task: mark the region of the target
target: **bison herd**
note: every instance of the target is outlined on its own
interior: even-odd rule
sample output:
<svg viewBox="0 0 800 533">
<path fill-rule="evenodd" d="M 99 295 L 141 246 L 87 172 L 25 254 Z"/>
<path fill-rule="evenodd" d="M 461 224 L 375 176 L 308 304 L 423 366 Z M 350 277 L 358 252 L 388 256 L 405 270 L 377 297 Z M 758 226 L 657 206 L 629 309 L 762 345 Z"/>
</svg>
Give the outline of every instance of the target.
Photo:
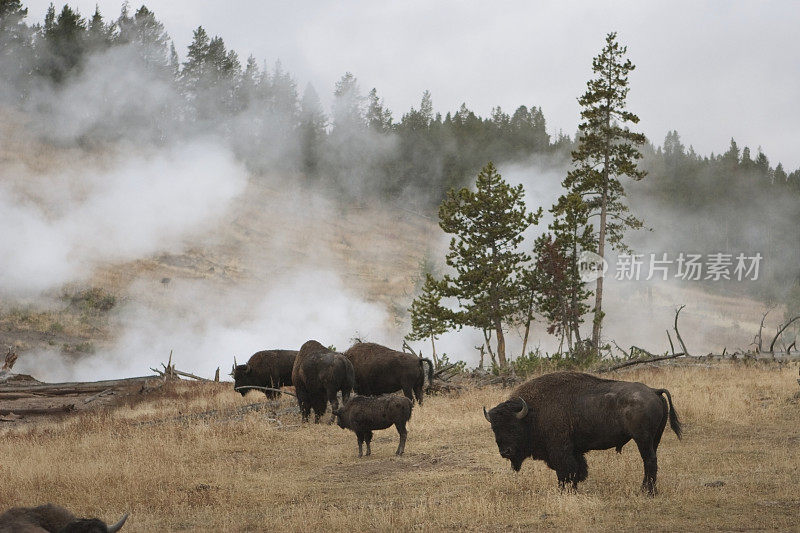
<svg viewBox="0 0 800 533">
<path fill-rule="evenodd" d="M 682 427 L 667 389 L 653 389 L 643 384 L 603 379 L 579 372 L 555 372 L 530 380 L 516 388 L 507 400 L 482 413 L 491 426 L 501 457 L 510 461 L 513 471 L 519 471 L 526 458 L 541 460 L 554 471 L 561 489 L 577 490 L 577 484 L 587 478 L 588 468 L 584 455 L 589 451 L 615 448 L 618 454 L 631 439 L 636 443 L 644 465 L 642 491 L 652 496 L 656 494 L 657 450 L 667 422 L 680 440 Z M 308 340 L 298 351 L 268 350 L 254 353 L 246 364 L 233 366 L 234 389 L 244 395 L 251 389 L 259 389 L 273 399 L 286 386 L 293 386 L 303 420 L 307 422 L 313 409 L 317 424 L 330 403 L 333 417 L 340 427 L 354 432 L 358 442 L 358 456 L 362 458 L 364 442 L 369 457 L 373 431 L 395 426 L 400 437 L 396 455 L 403 455 L 414 398 L 422 406 L 426 364 L 429 383 L 434 378 L 431 361 L 372 343 L 358 343 L 342 354 L 333 351 L 314 340 Z M 115 532 L 122 528 L 128 514 L 111 527 L 98 519 L 80 519 L 64 508 L 49 504 L 43 506 L 13 508 L 0 515 L 0 532 Z M 344 402 L 340 407 L 338 399 L 340 393 Z M 403 396 L 391 394 L 402 390 Z"/>
<path fill-rule="evenodd" d="M 651 495 L 656 493 L 657 461 L 656 452 L 667 422 L 680 440 L 682 427 L 667 389 L 653 389 L 643 384 L 603 379 L 588 374 L 573 372 L 557 372 L 533 379 L 519 386 L 508 400 L 487 411 L 484 407 L 484 416 L 491 425 L 501 457 L 510 461 L 513 470 L 519 471 L 526 457 L 542 460 L 556 472 L 559 487 L 573 489 L 589 475 L 585 452 L 615 448 L 618 453 L 630 439 L 636 443 L 644 464 L 643 491 Z M 352 430 L 357 435 L 360 458 L 365 442 L 369 456 L 372 431 L 395 426 L 401 438 L 396 454 L 403 455 L 407 435 L 406 424 L 410 418 L 414 398 L 422 406 L 426 365 L 429 382 L 433 380 L 433 366 L 429 360 L 372 343 L 357 343 L 342 354 L 330 350 L 317 341 L 308 340 L 298 352 L 275 350 L 256 352 L 245 365 L 233 365 L 234 388 L 243 394 L 250 388 L 259 388 L 272 398 L 283 385 L 294 385 L 303 420 L 307 421 L 312 410 L 318 423 L 330 402 L 333 416 L 340 427 Z M 338 393 L 342 394 L 343 406 L 339 408 Z M 405 398 L 390 394 L 401 390 Z M 350 398 L 351 390 L 359 395 Z"/>
</svg>

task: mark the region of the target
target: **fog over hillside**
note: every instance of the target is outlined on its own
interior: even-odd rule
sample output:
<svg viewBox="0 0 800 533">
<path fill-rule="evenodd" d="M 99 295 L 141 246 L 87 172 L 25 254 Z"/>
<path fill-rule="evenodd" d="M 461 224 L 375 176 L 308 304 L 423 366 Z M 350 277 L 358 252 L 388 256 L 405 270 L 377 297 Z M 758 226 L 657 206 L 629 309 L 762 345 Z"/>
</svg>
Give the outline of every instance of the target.
<svg viewBox="0 0 800 533">
<path fill-rule="evenodd" d="M 78 354 L 66 351 L 53 325 L 38 339 L 24 337 L 17 370 L 47 381 L 141 375 L 173 353 L 179 366 L 206 376 L 264 348 L 296 348 L 310 338 L 344 351 L 356 337 L 399 348 L 409 329 L 408 309 L 427 267 L 442 272 L 449 238 L 437 227 L 437 207 L 449 187 L 471 186 L 479 168 L 492 158 L 508 182 L 524 184 L 528 209 L 549 208 L 561 193 L 575 139 L 558 132 L 536 93 L 515 111 L 494 110 L 483 118 L 465 106 L 447 111 L 427 94 L 406 113 L 391 113 L 378 90 L 371 94 L 355 74 L 344 74 L 334 87 L 315 87 L 289 73 L 294 65 L 273 64 L 274 57 L 245 59 L 212 35 L 174 36 L 176 42 L 197 43 L 194 52 L 181 49 L 176 64 L 165 29 L 172 23 L 138 7 L 94 22 L 72 27 L 59 6 L 48 24 L 33 5 L 17 34 L 4 26 L 0 59 L 3 127 L 0 142 L 0 293 L 3 313 L 46 312 L 63 308 L 66 294 L 97 286 L 117 298 L 102 328 L 88 334 L 87 318 L 74 337 L 94 347 Z M 608 285 L 607 340 L 663 352 L 675 307 L 687 303 L 680 330 L 694 354 L 748 347 L 766 304 L 778 304 L 775 321 L 796 303 L 789 296 L 798 281 L 798 248 L 794 232 L 800 204 L 800 172 L 736 148 L 720 156 L 696 154 L 689 138 L 668 145 L 655 138 L 642 149 L 650 177 L 630 188 L 630 207 L 648 226 L 630 239 L 636 253 L 763 253 L 761 284 L 656 282 L 613 281 L 614 255 Z M 482 333 L 467 329 L 442 336 L 439 351 L 475 366 Z M 551 353 L 560 345 L 539 320 L 534 326 L 532 346 Z M 551 221 L 547 215 L 525 235 L 527 250 Z M 509 331 L 510 354 L 519 356 L 521 333 Z M 707 196 L 678 183 L 696 175 Z M 465 85 L 457 88 L 467 102 L 482 92 Z M 635 56 L 644 69 L 654 68 L 644 50 Z M 573 59 L 586 71 L 592 53 Z M 80 44 L 80 52 L 69 56 L 64 43 Z M 583 87 L 560 97 L 572 103 Z M 634 80 L 632 94 L 647 91 Z M 413 343 L 428 354 L 428 343 Z M 81 3 L 81 16 L 92 18 Z"/>
</svg>

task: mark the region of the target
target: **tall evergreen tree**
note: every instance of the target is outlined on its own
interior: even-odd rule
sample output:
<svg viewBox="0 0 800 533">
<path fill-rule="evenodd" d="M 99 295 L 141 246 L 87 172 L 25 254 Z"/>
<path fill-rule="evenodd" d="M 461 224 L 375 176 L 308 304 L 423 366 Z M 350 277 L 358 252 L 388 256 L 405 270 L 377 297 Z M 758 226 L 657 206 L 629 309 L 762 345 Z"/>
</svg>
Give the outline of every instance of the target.
<svg viewBox="0 0 800 533">
<path fill-rule="evenodd" d="M 392 118 L 390 110 L 385 107 L 383 100 L 378 98 L 377 91 L 374 87 L 369 93 L 367 97 L 367 107 L 365 119 L 368 127 L 374 131 L 380 133 L 388 133 L 392 127 Z"/>
<path fill-rule="evenodd" d="M 301 146 L 301 166 L 307 176 L 317 176 L 320 160 L 320 151 L 325 139 L 327 121 L 318 95 L 310 82 L 305 89 L 300 107 L 300 116 L 299 135 Z"/>
<path fill-rule="evenodd" d="M 332 134 L 337 135 L 344 132 L 348 132 L 361 129 L 365 126 L 364 113 L 364 97 L 361 95 L 357 80 L 352 73 L 348 72 L 336 83 L 335 87 L 333 108 L 332 111 L 333 129 Z"/>
<path fill-rule="evenodd" d="M 519 311 L 520 288 L 517 282 L 524 266 L 531 258 L 518 248 L 523 239 L 523 232 L 532 224 L 537 224 L 541 211 L 534 214 L 527 212 L 524 202 L 524 193 L 522 185 L 514 187 L 505 182 L 490 161 L 479 174 L 474 192 L 467 188 L 449 191 L 439 210 L 440 226 L 445 232 L 453 235 L 446 258 L 447 264 L 455 270 L 455 275 L 445 275 L 441 289 L 443 296 L 456 298 L 461 308 L 454 315 L 454 322 L 459 326 L 471 326 L 483 331 L 490 330 L 495 332 L 499 365 L 505 367 L 507 362 L 504 329 Z"/>
<path fill-rule="evenodd" d="M 17 99 L 22 99 L 29 81 L 29 73 L 33 59 L 32 37 L 32 31 L 24 22 L 28 12 L 19 0 L 0 0 L 0 69 L 4 74 L 0 84 L 8 84 L 16 93 Z"/>
<path fill-rule="evenodd" d="M 639 169 L 636 162 L 642 156 L 637 147 L 645 142 L 644 136 L 629 129 L 627 123 L 638 124 L 639 118 L 625 108 L 628 93 L 629 73 L 636 67 L 626 58 L 627 48 L 618 44 L 616 33 L 609 33 L 606 38 L 606 43 L 599 55 L 594 58 L 592 69 L 596 76 L 587 83 L 587 90 L 579 99 L 582 121 L 579 127 L 578 148 L 572 153 L 574 169 L 568 173 L 562 185 L 569 191 L 578 194 L 587 205 L 591 216 L 598 216 L 597 253 L 605 259 L 608 244 L 616 248 L 624 249 L 623 238 L 625 230 L 642 227 L 642 221 L 631 215 L 624 201 L 625 192 L 620 177 L 625 176 L 637 181 L 645 177 L 645 172 Z M 603 277 L 599 277 L 596 284 L 592 343 L 595 350 L 600 348 L 603 314 Z"/>
<path fill-rule="evenodd" d="M 56 83 L 62 83 L 68 75 L 80 69 L 87 49 L 86 32 L 87 27 L 86 22 L 79 13 L 65 4 L 57 17 L 52 3 L 47 12 L 44 25 L 40 30 L 40 38 L 37 53 L 40 57 L 39 64 L 40 71 Z"/>
</svg>

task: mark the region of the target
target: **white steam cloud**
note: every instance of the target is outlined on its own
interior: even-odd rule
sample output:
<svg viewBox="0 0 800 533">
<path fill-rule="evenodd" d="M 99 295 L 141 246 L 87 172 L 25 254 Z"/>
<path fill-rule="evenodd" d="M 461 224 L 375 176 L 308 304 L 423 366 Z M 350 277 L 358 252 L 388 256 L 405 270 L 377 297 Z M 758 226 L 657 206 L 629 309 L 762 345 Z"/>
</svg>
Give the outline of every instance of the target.
<svg viewBox="0 0 800 533">
<path fill-rule="evenodd" d="M 50 206 L 27 200 L 20 192 L 7 185 L 0 185 L 0 226 L 4 227 L 0 239 L 0 290 L 8 294 L 27 295 L 50 289 L 71 281 L 81 280 L 90 274 L 93 267 L 102 262 L 126 261 L 164 250 L 178 249 L 187 234 L 215 224 L 233 199 L 245 189 L 246 173 L 229 152 L 215 144 L 198 141 L 181 145 L 150 155 L 130 155 L 108 169 L 84 168 L 40 179 L 39 183 L 60 189 L 47 191 Z M 69 188 L 68 182 L 80 182 L 79 194 Z"/>
</svg>

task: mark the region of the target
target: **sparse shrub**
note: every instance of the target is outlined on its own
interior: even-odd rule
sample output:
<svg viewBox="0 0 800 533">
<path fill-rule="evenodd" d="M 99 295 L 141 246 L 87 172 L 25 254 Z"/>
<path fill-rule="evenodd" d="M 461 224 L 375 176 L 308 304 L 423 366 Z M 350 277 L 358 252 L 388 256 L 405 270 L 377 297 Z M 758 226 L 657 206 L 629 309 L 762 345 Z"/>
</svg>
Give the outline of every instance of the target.
<svg viewBox="0 0 800 533">
<path fill-rule="evenodd" d="M 453 370 L 458 370 L 459 373 L 466 371 L 466 362 L 462 361 L 451 361 L 446 353 L 442 353 L 439 357 L 439 368 L 443 368 L 448 366 L 452 364 L 455 365 Z"/>
<path fill-rule="evenodd" d="M 101 288 L 94 287 L 89 289 L 79 291 L 73 294 L 65 292 L 62 296 L 62 300 L 67 301 L 69 306 L 84 312 L 96 313 L 99 312 L 104 313 L 109 311 L 115 307 L 117 303 L 117 297 L 107 292 Z"/>
<path fill-rule="evenodd" d="M 588 343 L 584 345 L 576 344 L 576 349 L 571 353 L 558 352 L 551 355 L 542 352 L 538 346 L 527 354 L 518 357 L 512 363 L 515 372 L 520 376 L 525 377 L 529 375 L 562 370 L 582 370 L 594 366 L 600 359 L 592 353 Z"/>
</svg>

